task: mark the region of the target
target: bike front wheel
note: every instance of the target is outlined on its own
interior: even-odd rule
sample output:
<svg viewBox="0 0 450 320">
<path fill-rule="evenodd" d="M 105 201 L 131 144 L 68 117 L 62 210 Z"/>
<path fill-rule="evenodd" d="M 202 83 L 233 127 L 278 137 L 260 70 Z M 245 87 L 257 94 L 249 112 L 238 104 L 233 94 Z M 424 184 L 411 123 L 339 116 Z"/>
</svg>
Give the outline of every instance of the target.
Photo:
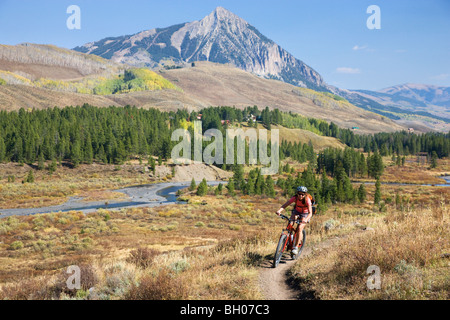
<svg viewBox="0 0 450 320">
<path fill-rule="evenodd" d="M 280 237 L 276 250 L 273 261 L 273 267 L 276 268 L 281 260 L 282 255 L 285 249 L 287 240 L 287 236 L 286 234 L 282 234 Z"/>
</svg>

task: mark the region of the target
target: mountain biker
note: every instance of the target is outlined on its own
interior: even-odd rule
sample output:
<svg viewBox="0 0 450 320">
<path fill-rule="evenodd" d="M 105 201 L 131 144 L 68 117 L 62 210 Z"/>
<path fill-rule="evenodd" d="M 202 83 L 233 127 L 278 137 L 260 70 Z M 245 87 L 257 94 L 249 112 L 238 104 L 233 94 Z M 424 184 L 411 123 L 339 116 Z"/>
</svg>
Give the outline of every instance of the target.
<svg viewBox="0 0 450 320">
<path fill-rule="evenodd" d="M 281 207 L 276 213 L 277 215 L 281 214 L 283 210 L 291 204 L 295 202 L 295 207 L 292 211 L 291 218 L 289 219 L 300 219 L 301 220 L 297 234 L 294 241 L 294 247 L 292 251 L 294 255 L 298 254 L 298 246 L 301 241 L 303 241 L 303 230 L 307 223 L 311 218 L 313 213 L 312 208 L 312 203 L 310 198 L 307 194 L 307 188 L 303 186 L 299 186 L 297 189 L 297 194 L 291 198 L 284 204 Z"/>
</svg>

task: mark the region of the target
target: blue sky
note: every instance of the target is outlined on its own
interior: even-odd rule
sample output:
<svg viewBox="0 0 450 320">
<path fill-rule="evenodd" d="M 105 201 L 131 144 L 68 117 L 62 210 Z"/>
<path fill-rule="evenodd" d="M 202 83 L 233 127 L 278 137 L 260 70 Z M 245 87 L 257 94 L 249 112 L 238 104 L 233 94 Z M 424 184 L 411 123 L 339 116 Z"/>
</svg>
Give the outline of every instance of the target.
<svg viewBox="0 0 450 320">
<path fill-rule="evenodd" d="M 403 83 L 420 83 L 444 86 L 450 86 L 450 0 L 396 0 L 392 1 L 378 0 L 316 0 L 312 1 L 292 0 L 269 1 L 265 0 L 171 0 L 167 1 L 121 0 L 0 0 L 0 44 L 16 44 L 26 42 L 52 44 L 66 48 L 70 48 L 107 37 L 132 34 L 145 30 L 202 19 L 219 5 L 233 12 L 254 26 L 263 34 L 319 72 L 327 83 L 343 88 L 375 90 Z M 70 15 L 65 12 L 70 5 L 78 5 L 81 10 L 81 30 L 69 30 L 65 24 Z M 370 5 L 378 5 L 381 13 L 381 29 L 369 30 L 365 22 L 372 15 L 365 12 Z"/>
</svg>

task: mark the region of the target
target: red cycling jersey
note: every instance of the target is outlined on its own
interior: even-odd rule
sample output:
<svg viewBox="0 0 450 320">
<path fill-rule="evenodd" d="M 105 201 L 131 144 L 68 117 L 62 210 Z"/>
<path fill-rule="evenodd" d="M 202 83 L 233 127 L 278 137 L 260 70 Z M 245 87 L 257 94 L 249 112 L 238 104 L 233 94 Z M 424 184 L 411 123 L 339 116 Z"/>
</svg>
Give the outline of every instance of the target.
<svg viewBox="0 0 450 320">
<path fill-rule="evenodd" d="M 305 203 L 302 202 L 304 201 L 300 199 L 299 200 L 297 196 L 294 196 L 286 202 L 283 206 L 284 208 L 288 206 L 294 202 L 296 202 L 295 209 L 297 211 L 300 213 L 309 213 L 308 208 L 310 206 L 312 206 L 312 204 L 311 200 L 309 196 L 305 196 Z"/>
</svg>

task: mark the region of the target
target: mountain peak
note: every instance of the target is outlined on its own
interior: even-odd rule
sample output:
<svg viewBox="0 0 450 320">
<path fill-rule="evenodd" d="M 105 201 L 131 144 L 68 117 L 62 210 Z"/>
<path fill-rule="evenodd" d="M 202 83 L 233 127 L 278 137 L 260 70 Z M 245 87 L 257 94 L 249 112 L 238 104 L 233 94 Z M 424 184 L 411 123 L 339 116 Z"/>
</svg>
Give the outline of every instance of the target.
<svg viewBox="0 0 450 320">
<path fill-rule="evenodd" d="M 225 8 L 219 6 L 201 20 L 172 26 L 162 29 L 155 29 L 132 36 L 125 36 L 113 38 L 107 38 L 74 49 L 84 53 L 95 54 L 119 62 L 139 66 L 144 65 L 148 67 L 160 67 L 167 62 L 180 65 L 196 61 L 208 61 L 226 64 L 231 63 L 237 67 L 260 76 L 285 81 L 297 86 L 324 87 L 324 82 L 320 75 L 314 70 L 290 54 L 265 36 L 243 19 Z"/>
<path fill-rule="evenodd" d="M 210 14 L 213 16 L 217 19 L 219 20 L 236 19 L 240 19 L 239 17 L 230 11 L 224 8 L 219 6 L 220 7 L 216 7 L 214 11 Z"/>
<path fill-rule="evenodd" d="M 244 27 L 249 24 L 243 19 L 237 15 L 228 10 L 224 8 L 219 6 L 212 12 L 207 16 L 203 19 L 200 21 L 206 24 L 211 23 L 214 25 L 220 25 L 224 23 L 234 25 L 240 25 Z"/>
</svg>

